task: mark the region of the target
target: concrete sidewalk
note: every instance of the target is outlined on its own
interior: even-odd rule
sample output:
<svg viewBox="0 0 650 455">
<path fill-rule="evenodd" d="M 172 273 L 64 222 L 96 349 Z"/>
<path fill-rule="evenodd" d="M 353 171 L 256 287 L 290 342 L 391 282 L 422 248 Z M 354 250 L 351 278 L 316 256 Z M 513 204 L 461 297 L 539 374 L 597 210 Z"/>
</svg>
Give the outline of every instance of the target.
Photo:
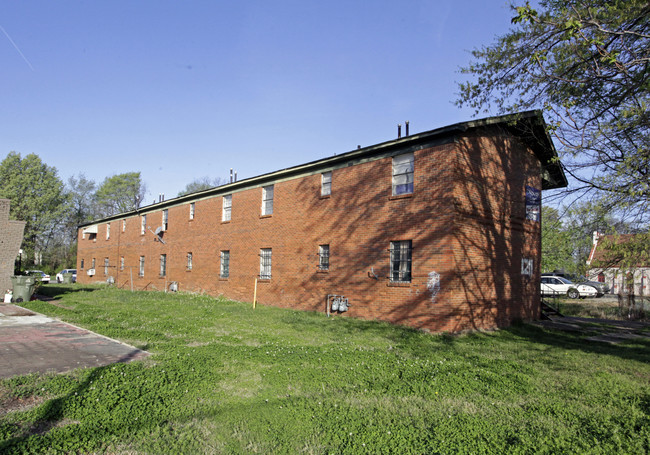
<svg viewBox="0 0 650 455">
<path fill-rule="evenodd" d="M 4 378 L 36 372 L 43 373 L 50 371 L 63 372 L 82 367 L 94 367 L 146 358 L 150 353 L 94 333 L 11 304 L 0 304 L 0 378 Z"/>
</svg>

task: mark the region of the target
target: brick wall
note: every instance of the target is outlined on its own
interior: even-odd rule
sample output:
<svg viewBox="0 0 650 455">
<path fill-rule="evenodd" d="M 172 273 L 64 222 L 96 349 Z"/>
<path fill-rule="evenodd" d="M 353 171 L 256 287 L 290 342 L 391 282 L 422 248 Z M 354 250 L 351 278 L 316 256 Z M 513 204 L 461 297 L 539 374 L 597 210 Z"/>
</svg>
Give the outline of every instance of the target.
<svg viewBox="0 0 650 455">
<path fill-rule="evenodd" d="M 0 295 L 4 296 L 5 291 L 12 288 L 11 277 L 14 273 L 14 267 L 15 261 L 22 243 L 25 224 L 23 221 L 19 221 L 9 220 L 10 205 L 10 201 L 6 199 L 0 199 Z"/>
<path fill-rule="evenodd" d="M 110 239 L 106 240 L 106 222 L 99 223 L 96 239 L 83 239 L 80 232 L 77 269 L 79 282 L 103 281 L 111 275 L 119 287 L 141 289 L 165 289 L 171 281 L 179 282 L 179 290 L 220 295 L 243 301 L 252 301 L 255 278 L 260 274 L 260 248 L 272 248 L 272 279 L 258 282 L 257 297 L 261 304 L 325 312 L 327 294 L 345 294 L 351 305 L 347 316 L 378 319 L 436 331 L 457 331 L 508 326 L 513 320 L 535 318 L 539 310 L 538 287 L 540 243 L 539 223 L 525 221 L 525 185 L 541 188 L 540 165 L 532 151 L 510 135 L 494 127 L 414 147 L 406 144 L 404 150 L 393 150 L 387 155 L 413 151 L 415 159 L 414 194 L 400 197 L 391 196 L 391 156 L 380 156 L 344 163 L 310 174 L 287 176 L 274 182 L 274 208 L 272 216 L 261 216 L 262 187 L 271 181 L 233 192 L 231 221 L 222 223 L 222 195 L 195 199 L 194 220 L 189 220 L 190 202 L 167 206 L 169 226 L 162 236 L 166 244 L 156 241 L 153 232 L 140 233 L 140 216 L 126 216 L 124 232 L 121 219 L 111 220 Z M 412 240 L 412 282 L 390 283 L 390 241 Z M 318 271 L 318 246 L 330 244 L 330 271 Z M 330 197 L 320 197 L 321 171 L 332 170 L 332 191 Z M 147 206 L 147 224 L 154 230 L 162 224 L 162 209 Z M 221 250 L 230 251 L 230 276 L 226 279 L 219 278 Z M 521 258 L 535 258 L 535 275 L 527 280 L 521 273 Z M 159 277 L 160 254 L 167 255 L 166 277 Z M 138 277 L 139 256 L 145 256 L 145 277 Z M 96 261 L 96 276 L 86 276 L 93 257 Z M 187 252 L 193 255 L 192 271 L 187 270 Z M 110 266 L 105 276 L 103 264 L 108 257 Z M 122 256 L 126 265 L 123 271 L 119 267 Z"/>
</svg>

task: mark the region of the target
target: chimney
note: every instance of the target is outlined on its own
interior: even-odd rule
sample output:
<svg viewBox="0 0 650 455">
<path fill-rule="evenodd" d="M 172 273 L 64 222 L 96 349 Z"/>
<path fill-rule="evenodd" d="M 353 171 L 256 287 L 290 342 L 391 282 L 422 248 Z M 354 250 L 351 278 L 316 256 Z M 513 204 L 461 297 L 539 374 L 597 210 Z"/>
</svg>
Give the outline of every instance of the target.
<svg viewBox="0 0 650 455">
<path fill-rule="evenodd" d="M 405 124 L 405 137 L 408 137 L 409 135 L 409 121 L 406 121 Z"/>
<path fill-rule="evenodd" d="M 398 139 L 401 138 L 401 124 L 398 124 Z"/>
</svg>

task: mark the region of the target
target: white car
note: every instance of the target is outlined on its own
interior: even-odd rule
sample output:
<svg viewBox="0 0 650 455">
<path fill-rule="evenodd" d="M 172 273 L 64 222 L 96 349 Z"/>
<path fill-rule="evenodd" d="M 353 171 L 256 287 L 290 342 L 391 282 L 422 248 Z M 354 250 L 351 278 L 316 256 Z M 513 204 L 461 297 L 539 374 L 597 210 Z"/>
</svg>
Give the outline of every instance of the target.
<svg viewBox="0 0 650 455">
<path fill-rule="evenodd" d="M 50 280 L 50 275 L 47 274 L 42 271 L 38 270 L 28 270 L 25 273 L 30 276 L 34 276 L 36 280 L 46 284 L 49 284 Z"/>
<path fill-rule="evenodd" d="M 61 283 L 63 282 L 63 278 L 65 274 L 72 274 L 72 282 L 76 282 L 77 273 L 77 269 L 65 269 L 56 274 L 56 279 L 57 283 Z"/>
<path fill-rule="evenodd" d="M 573 299 L 589 297 L 596 297 L 598 293 L 597 289 L 589 285 L 574 283 L 565 278 L 557 276 L 541 276 L 541 294 L 544 296 L 567 296 Z"/>
</svg>

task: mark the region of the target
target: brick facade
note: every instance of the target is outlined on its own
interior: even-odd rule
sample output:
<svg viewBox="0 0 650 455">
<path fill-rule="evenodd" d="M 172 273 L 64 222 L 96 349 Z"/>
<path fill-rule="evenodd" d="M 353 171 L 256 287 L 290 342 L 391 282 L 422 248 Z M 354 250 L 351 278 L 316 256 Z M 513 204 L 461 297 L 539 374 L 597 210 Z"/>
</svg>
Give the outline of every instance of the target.
<svg viewBox="0 0 650 455">
<path fill-rule="evenodd" d="M 542 168 L 554 165 L 549 158 L 556 154 L 549 140 L 542 151 L 520 124 L 516 129 L 502 119 L 487 119 L 415 135 L 153 205 L 80 227 L 77 265 L 79 282 L 105 281 L 111 276 L 119 287 L 139 289 L 168 289 L 171 282 L 177 282 L 179 290 L 219 295 L 252 302 L 255 279 L 260 277 L 260 249 L 271 249 L 271 279 L 257 281 L 257 302 L 283 307 L 325 312 L 327 294 L 345 295 L 351 306 L 346 315 L 368 319 L 378 319 L 435 331 L 457 331 L 503 327 L 515 320 L 531 320 L 539 314 L 540 223 L 526 219 L 525 186 L 541 189 L 558 185 L 543 177 Z M 396 196 L 392 194 L 393 157 L 414 153 L 413 193 Z M 412 246 L 410 282 L 391 281 L 391 242 L 410 241 Z M 273 185 L 273 214 L 262 216 L 263 187 Z M 319 245 L 330 245 L 329 270 L 319 270 Z M 220 252 L 229 251 L 229 277 L 220 278 Z M 331 171 L 331 195 L 321 196 L 321 174 Z M 231 220 L 222 222 L 223 199 L 231 194 Z M 167 210 L 168 225 L 159 242 L 153 231 L 162 225 L 163 210 Z M 522 275 L 522 259 L 533 259 L 533 275 Z M 537 112 L 523 118 L 528 126 L 541 120 Z M 166 255 L 166 276 L 160 276 L 160 255 Z M 145 261 L 143 277 L 138 276 L 141 256 Z M 150 229 L 140 232 L 143 214 Z M 95 276 L 86 273 L 95 259 Z M 192 253 L 192 269 L 187 268 L 187 254 Z M 110 238 L 105 234 L 110 223 Z"/>
<path fill-rule="evenodd" d="M 11 277 L 14 273 L 15 260 L 18 255 L 23 238 L 25 223 L 24 221 L 19 221 L 9 220 L 10 206 L 10 201 L 6 199 L 0 199 L 0 295 L 4 296 L 5 291 L 12 288 Z"/>
</svg>

